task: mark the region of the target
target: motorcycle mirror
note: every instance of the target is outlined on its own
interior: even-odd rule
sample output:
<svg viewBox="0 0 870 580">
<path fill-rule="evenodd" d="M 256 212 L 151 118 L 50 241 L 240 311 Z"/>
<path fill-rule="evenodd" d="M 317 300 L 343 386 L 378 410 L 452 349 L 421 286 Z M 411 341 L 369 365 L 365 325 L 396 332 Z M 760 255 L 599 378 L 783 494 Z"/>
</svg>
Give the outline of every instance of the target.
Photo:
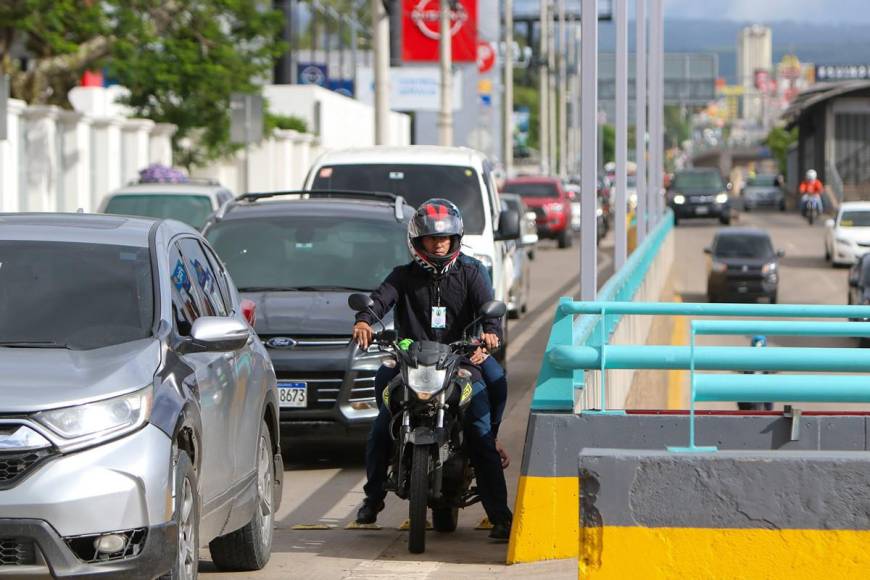
<svg viewBox="0 0 870 580">
<path fill-rule="evenodd" d="M 357 312 L 363 312 L 368 310 L 375 304 L 369 295 L 361 293 L 353 293 L 348 298 L 348 304 L 351 309 Z"/>
<path fill-rule="evenodd" d="M 503 302 L 494 300 L 485 303 L 480 310 L 480 316 L 485 319 L 491 319 L 502 318 L 507 311 L 507 305 Z"/>
</svg>

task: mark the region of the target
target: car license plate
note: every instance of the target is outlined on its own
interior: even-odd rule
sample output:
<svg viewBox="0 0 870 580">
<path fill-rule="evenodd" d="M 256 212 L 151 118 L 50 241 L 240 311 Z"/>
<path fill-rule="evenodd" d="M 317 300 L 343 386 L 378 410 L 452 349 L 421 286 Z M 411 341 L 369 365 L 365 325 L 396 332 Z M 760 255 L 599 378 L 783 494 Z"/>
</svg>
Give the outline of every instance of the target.
<svg viewBox="0 0 870 580">
<path fill-rule="evenodd" d="M 296 382 L 278 381 L 279 406 L 283 408 L 303 408 L 307 407 L 307 383 L 303 382 Z"/>
<path fill-rule="evenodd" d="M 695 210 L 696 215 L 705 215 L 709 213 L 709 208 L 704 206 L 699 206 L 701 207 L 696 207 Z"/>
</svg>

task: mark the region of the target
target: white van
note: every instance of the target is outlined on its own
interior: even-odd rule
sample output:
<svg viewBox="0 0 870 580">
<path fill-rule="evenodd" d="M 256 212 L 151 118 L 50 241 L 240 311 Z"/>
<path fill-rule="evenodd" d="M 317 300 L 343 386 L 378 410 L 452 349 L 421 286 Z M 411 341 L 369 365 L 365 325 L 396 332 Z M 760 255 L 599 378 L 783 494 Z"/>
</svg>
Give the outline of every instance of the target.
<svg viewBox="0 0 870 580">
<path fill-rule="evenodd" d="M 380 146 L 333 151 L 322 154 L 314 163 L 305 181 L 304 190 L 331 189 L 388 192 L 403 196 L 407 203 L 416 207 L 427 199 L 439 197 L 453 201 L 461 209 L 465 227 L 464 252 L 480 260 L 490 271 L 496 299 L 507 303 L 510 284 L 513 279 L 513 264 L 506 241 L 519 238 L 519 218 L 512 209 L 503 214 L 492 171 L 492 165 L 483 153 L 468 148 L 427 146 L 418 145 L 399 147 Z M 507 341 L 507 328 L 505 320 L 505 348 Z M 500 352 L 502 357 L 506 351 L 504 347 Z"/>
</svg>

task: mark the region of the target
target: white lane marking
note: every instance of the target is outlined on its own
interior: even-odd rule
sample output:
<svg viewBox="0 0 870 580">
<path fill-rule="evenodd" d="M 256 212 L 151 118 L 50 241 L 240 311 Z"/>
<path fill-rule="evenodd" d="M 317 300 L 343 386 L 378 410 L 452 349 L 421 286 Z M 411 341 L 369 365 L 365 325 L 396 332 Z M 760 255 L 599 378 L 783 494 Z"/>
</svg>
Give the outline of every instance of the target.
<svg viewBox="0 0 870 580">
<path fill-rule="evenodd" d="M 372 560 L 374 561 L 363 561 L 342 578 L 345 580 L 370 580 L 400 578 L 407 580 L 426 580 L 434 575 L 442 565 L 438 562 L 414 561 Z"/>
</svg>

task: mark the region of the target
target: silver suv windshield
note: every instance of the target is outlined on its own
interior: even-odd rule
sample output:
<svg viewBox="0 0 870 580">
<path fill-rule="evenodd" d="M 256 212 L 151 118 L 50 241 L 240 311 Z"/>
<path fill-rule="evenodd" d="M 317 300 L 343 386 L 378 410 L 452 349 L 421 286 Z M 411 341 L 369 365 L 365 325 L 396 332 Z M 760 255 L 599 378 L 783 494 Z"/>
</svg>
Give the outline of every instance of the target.
<svg viewBox="0 0 870 580">
<path fill-rule="evenodd" d="M 416 164 L 342 164 L 321 167 L 316 174 L 311 189 L 328 189 L 387 192 L 402 196 L 412 207 L 418 207 L 427 200 L 433 198 L 446 198 L 460 207 L 466 234 L 478 235 L 483 233 L 485 222 L 482 188 L 478 172 L 469 167 Z"/>
<path fill-rule="evenodd" d="M 85 350 L 128 342 L 150 336 L 154 315 L 154 303 L 150 256 L 147 248 L 116 245 L 62 242 L 0 240 L 0 347 L 37 347 Z"/>
<path fill-rule="evenodd" d="M 392 220 L 349 219 L 345 216 L 321 217 L 280 215 L 273 217 L 234 218 L 220 222 L 208 230 L 206 237 L 224 262 L 240 291 L 330 291 L 367 291 L 376 288 L 395 267 L 410 260 L 406 240 L 407 234 L 406 225 Z"/>
</svg>

